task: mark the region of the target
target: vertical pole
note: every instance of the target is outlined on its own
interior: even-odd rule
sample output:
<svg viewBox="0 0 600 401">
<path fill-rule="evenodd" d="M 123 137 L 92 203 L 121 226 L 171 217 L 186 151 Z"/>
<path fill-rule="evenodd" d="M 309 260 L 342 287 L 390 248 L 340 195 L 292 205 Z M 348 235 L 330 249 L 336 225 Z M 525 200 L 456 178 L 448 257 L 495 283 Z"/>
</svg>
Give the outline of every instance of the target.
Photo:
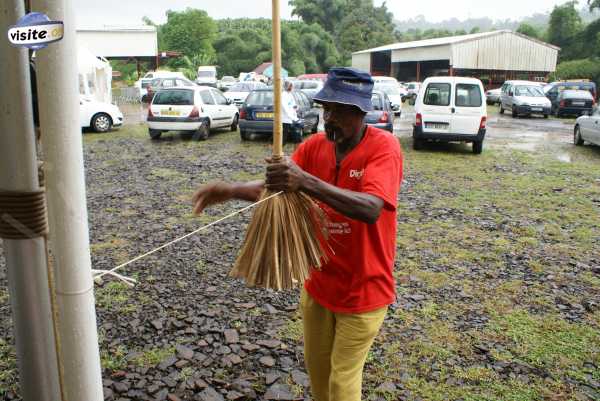
<svg viewBox="0 0 600 401">
<path fill-rule="evenodd" d="M 26 401 L 52 401 L 61 399 L 50 293 L 44 237 L 24 240 L 3 240 L 14 329 L 13 334 L 15 339 L 20 378 L 21 397 Z M 1 39 L 0 47 L 0 190 L 29 192 L 39 190 L 28 56 L 28 50 L 11 47 L 5 37 Z M 24 13 L 24 0 L 5 0 L 0 3 L 0 25 L 3 29 L 15 24 Z"/>
<path fill-rule="evenodd" d="M 40 120 L 42 132 L 42 145 L 46 163 L 45 178 L 46 178 L 51 247 L 54 261 L 56 282 L 56 296 L 59 315 L 59 334 L 62 352 L 61 358 L 64 374 L 64 391 L 66 401 L 103 401 L 103 396 L 91 267 L 84 173 L 82 138 L 79 116 L 79 96 L 77 80 L 77 54 L 73 0 L 33 0 L 34 9 L 47 15 L 52 20 L 64 20 L 64 39 L 37 53 L 38 96 L 40 104 Z"/>
<path fill-rule="evenodd" d="M 454 76 L 454 71 L 453 66 L 450 66 L 449 71 L 449 76 Z"/>
<path fill-rule="evenodd" d="M 282 135 L 283 127 L 282 129 L 281 101 L 282 93 L 281 70 L 281 46 L 280 23 L 280 19 L 279 0 L 272 0 L 272 35 L 273 59 L 274 101 L 274 122 L 273 145 L 273 156 L 279 157 L 283 157 Z"/>
<path fill-rule="evenodd" d="M 421 82 L 420 76 L 421 74 L 421 65 L 419 60 L 417 63 L 416 75 L 416 80 L 417 82 Z"/>
</svg>

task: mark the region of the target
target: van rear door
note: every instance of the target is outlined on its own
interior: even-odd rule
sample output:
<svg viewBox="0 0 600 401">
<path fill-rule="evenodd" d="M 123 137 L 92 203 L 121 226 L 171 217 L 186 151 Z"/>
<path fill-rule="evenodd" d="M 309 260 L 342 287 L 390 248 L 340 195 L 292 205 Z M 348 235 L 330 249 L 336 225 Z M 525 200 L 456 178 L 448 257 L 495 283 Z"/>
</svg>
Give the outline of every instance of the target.
<svg viewBox="0 0 600 401">
<path fill-rule="evenodd" d="M 451 81 L 446 82 L 432 82 L 428 83 L 423 96 L 422 117 L 423 131 L 433 133 L 450 133 L 451 117 L 451 91 L 452 86 Z"/>
<path fill-rule="evenodd" d="M 483 89 L 481 85 L 476 83 L 463 83 L 457 82 L 454 89 L 453 103 L 454 109 L 454 116 L 452 120 L 451 132 L 455 134 L 464 135 L 477 135 L 481 122 L 481 118 L 487 114 L 483 109 L 485 104 L 483 101 Z"/>
</svg>

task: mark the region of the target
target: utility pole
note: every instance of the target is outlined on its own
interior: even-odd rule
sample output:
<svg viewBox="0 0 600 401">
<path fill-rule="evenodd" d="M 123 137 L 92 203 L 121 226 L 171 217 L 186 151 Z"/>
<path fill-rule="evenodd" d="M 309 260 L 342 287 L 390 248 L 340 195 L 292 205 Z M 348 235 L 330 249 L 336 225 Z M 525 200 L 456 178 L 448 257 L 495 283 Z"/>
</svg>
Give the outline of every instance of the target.
<svg viewBox="0 0 600 401">
<path fill-rule="evenodd" d="M 50 241 L 56 280 L 56 300 L 59 318 L 58 331 L 61 348 L 60 363 L 64 373 L 63 377 L 65 401 L 103 401 L 103 393 L 91 265 L 81 129 L 79 118 L 80 97 L 78 89 L 78 74 L 74 0 L 32 0 L 32 10 L 46 14 L 51 20 L 64 21 L 64 35 L 63 39 L 38 52 L 36 59 L 42 147 L 45 161 L 45 174 L 50 230 Z"/>
<path fill-rule="evenodd" d="M 0 235 L 3 243 L 7 272 L 19 372 L 21 395 L 25 401 L 52 401 L 61 400 L 57 351 L 54 332 L 50 285 L 43 229 L 36 231 L 30 229 L 29 219 L 35 213 L 32 198 L 44 199 L 39 186 L 34 130 L 28 54 L 28 49 L 12 47 L 6 39 L 6 30 L 25 14 L 24 0 L 5 0 L 0 3 L 0 25 L 3 30 L 0 42 Z"/>
</svg>

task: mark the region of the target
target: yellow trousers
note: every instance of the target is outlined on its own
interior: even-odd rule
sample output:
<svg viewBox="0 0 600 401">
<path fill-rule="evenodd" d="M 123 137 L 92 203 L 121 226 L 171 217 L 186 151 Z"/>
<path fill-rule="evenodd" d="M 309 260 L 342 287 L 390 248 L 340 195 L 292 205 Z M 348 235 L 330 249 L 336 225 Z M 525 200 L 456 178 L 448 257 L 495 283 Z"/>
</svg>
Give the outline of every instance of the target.
<svg viewBox="0 0 600 401">
<path fill-rule="evenodd" d="M 370 312 L 353 314 L 334 313 L 320 305 L 303 289 L 301 294 L 300 307 L 303 315 L 304 333 L 304 346 L 305 364 L 310 378 L 312 394 L 314 401 L 360 401 L 362 388 L 362 371 L 370 348 L 382 324 L 387 311 L 387 307 Z"/>
</svg>

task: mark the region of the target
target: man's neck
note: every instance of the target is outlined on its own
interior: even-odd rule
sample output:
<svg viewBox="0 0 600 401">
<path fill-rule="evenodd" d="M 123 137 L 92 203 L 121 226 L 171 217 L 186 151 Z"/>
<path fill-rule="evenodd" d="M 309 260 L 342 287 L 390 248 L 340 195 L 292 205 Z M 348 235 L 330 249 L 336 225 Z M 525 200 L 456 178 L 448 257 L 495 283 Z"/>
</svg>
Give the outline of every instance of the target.
<svg viewBox="0 0 600 401">
<path fill-rule="evenodd" d="M 362 124 L 362 125 L 356 128 L 354 135 L 347 140 L 340 143 L 336 143 L 336 153 L 339 157 L 339 159 L 343 158 L 347 154 L 360 143 L 366 131 L 366 124 Z"/>
</svg>

